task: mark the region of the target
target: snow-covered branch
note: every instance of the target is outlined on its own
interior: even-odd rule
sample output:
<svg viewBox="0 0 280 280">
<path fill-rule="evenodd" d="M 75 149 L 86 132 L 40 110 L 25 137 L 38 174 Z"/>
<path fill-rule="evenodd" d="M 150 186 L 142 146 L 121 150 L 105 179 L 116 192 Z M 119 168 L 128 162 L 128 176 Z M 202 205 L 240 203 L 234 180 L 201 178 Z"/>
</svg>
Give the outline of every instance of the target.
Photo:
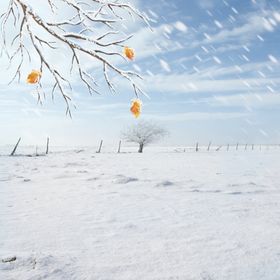
<svg viewBox="0 0 280 280">
<path fill-rule="evenodd" d="M 45 0 L 49 7 L 53 20 L 47 19 L 41 16 L 24 0 L 10 0 L 7 10 L 1 17 L 1 34 L 3 45 L 3 50 L 9 58 L 10 64 L 17 63 L 16 70 L 12 78 L 12 82 L 16 79 L 20 80 L 22 75 L 24 62 L 30 62 L 35 59 L 31 53 L 35 53 L 40 62 L 37 69 L 39 74 L 36 79 L 30 79 L 37 84 L 38 101 L 41 102 L 41 95 L 43 91 L 42 81 L 47 71 L 52 76 L 52 98 L 57 90 L 65 100 L 67 108 L 67 112 L 71 117 L 70 104 L 71 99 L 67 92 L 72 88 L 70 78 L 66 75 L 76 69 L 79 80 L 87 89 L 91 93 L 99 93 L 98 89 L 98 85 L 94 76 L 82 61 L 82 57 L 86 57 L 87 61 L 94 60 L 100 63 L 100 69 L 102 69 L 105 82 L 111 91 L 116 92 L 115 88 L 110 78 L 109 70 L 114 73 L 128 80 L 131 85 L 136 97 L 143 92 L 134 79 L 138 78 L 142 79 L 140 75 L 132 71 L 123 70 L 115 64 L 113 58 L 132 59 L 134 55 L 128 55 L 123 51 L 127 42 L 134 34 L 127 35 L 119 31 L 121 24 L 129 17 L 138 17 L 149 25 L 147 18 L 131 5 L 121 1 L 99 0 L 86 0 L 82 1 L 70 0 Z M 69 51 L 71 63 L 70 68 L 61 70 L 48 58 L 47 51 L 61 51 L 60 46 L 66 47 Z M 56 20 L 57 16 L 63 10 L 62 5 L 66 8 L 71 10 L 71 13 L 62 20 Z M 6 31 L 11 23 L 16 31 L 15 36 L 9 40 Z"/>
</svg>

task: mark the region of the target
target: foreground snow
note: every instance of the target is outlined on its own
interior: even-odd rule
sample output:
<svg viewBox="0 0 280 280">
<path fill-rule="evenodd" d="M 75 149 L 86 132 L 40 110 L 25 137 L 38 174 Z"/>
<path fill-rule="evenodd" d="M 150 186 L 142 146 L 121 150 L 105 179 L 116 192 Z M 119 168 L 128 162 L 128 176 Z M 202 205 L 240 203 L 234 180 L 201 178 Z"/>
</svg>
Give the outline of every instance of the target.
<svg viewBox="0 0 280 280">
<path fill-rule="evenodd" d="M 17 261 L 5 263 L 0 262 L 0 279 L 55 279 L 88 279 L 118 279 L 204 279 L 246 280 L 252 279 L 280 280 L 280 153 L 279 148 L 272 151 L 206 152 L 193 153 L 157 152 L 149 151 L 141 155 L 133 153 L 113 154 L 96 154 L 93 150 L 73 151 L 51 154 L 47 157 L 0 157 L 0 259 L 15 256 Z"/>
</svg>

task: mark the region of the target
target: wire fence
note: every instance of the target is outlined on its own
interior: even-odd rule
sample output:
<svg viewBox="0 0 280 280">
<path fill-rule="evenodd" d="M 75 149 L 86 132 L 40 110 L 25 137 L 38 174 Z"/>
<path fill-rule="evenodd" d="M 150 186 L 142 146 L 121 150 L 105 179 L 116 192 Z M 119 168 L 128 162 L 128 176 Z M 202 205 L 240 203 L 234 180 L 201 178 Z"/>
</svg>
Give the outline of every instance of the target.
<svg viewBox="0 0 280 280">
<path fill-rule="evenodd" d="M 139 149 L 137 145 L 118 140 L 115 141 L 115 145 L 111 143 L 107 143 L 101 139 L 100 141 L 91 146 L 52 146 L 49 138 L 46 139 L 45 145 L 27 145 L 21 142 L 21 138 L 19 138 L 15 145 L 10 145 L 0 146 L 0 155 L 3 156 L 41 156 L 49 154 L 71 151 L 78 153 L 86 151 L 90 153 L 137 153 Z M 144 152 L 155 152 L 194 153 L 233 152 L 259 152 L 280 150 L 280 144 L 260 144 L 252 143 L 254 144 L 245 143 L 225 144 L 223 145 L 210 142 L 206 145 L 197 142 L 192 145 L 180 146 L 165 146 L 151 145 L 144 147 Z"/>
</svg>

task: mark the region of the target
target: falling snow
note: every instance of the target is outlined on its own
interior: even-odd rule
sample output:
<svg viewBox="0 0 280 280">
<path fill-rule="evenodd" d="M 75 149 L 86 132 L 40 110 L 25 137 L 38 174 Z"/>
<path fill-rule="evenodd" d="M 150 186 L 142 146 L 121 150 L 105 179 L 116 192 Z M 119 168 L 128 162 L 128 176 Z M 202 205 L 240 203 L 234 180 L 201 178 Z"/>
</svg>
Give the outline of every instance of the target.
<svg viewBox="0 0 280 280">
<path fill-rule="evenodd" d="M 164 60 L 160 59 L 160 64 L 163 70 L 167 72 L 171 72 L 171 70 L 169 64 Z"/>
<path fill-rule="evenodd" d="M 176 29 L 182 32 L 187 32 L 188 31 L 188 27 L 182 22 L 181 21 L 177 21 L 174 25 Z"/>
<path fill-rule="evenodd" d="M 216 63 L 221 64 L 222 63 L 220 59 L 218 57 L 214 56 L 213 55 L 213 59 Z"/>
<path fill-rule="evenodd" d="M 270 55 L 272 54 L 268 55 L 269 60 L 275 64 L 278 64 L 278 60 L 272 55 Z"/>
<path fill-rule="evenodd" d="M 220 28 L 221 30 L 223 27 L 223 25 L 217 20 L 214 21 L 214 22 L 216 26 Z"/>
<path fill-rule="evenodd" d="M 274 31 L 274 28 L 270 21 L 265 18 L 263 18 L 263 25 L 266 30 L 270 32 Z"/>
</svg>

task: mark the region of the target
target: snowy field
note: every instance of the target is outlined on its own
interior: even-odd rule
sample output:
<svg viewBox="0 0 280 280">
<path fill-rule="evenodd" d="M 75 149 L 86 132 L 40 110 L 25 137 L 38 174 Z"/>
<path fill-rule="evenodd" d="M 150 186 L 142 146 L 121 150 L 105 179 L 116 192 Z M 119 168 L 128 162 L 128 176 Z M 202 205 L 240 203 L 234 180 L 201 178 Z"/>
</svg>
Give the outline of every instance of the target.
<svg viewBox="0 0 280 280">
<path fill-rule="evenodd" d="M 274 149 L 229 151 L 194 152 L 178 153 L 173 149 L 159 150 L 147 149 L 144 154 L 132 153 L 106 153 L 96 154 L 95 149 L 73 150 L 52 153 L 46 157 L 0 156 L 0 259 L 16 256 L 16 261 L 4 263 L 0 260 L 0 280 L 25 280 L 29 279 L 72 280 L 172 279 L 223 280 L 280 280 L 280 147 Z"/>
</svg>

